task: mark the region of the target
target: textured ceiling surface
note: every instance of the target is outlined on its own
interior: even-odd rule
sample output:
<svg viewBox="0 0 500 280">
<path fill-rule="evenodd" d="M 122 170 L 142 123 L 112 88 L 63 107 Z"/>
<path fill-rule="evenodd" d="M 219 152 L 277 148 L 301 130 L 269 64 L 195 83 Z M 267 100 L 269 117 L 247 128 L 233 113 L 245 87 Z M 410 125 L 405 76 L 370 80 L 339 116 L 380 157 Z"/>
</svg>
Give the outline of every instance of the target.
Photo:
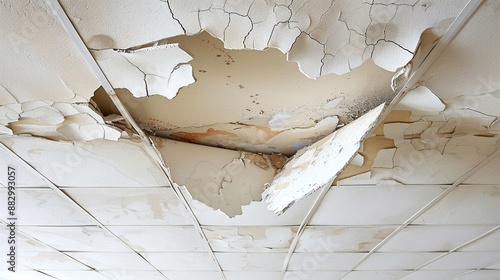
<svg viewBox="0 0 500 280">
<path fill-rule="evenodd" d="M 150 0 L 144 1 L 0 0 L 0 64 L 0 252 L 0 279 L 146 279 L 195 280 L 473 279 L 500 279 L 500 10 L 499 1 L 463 1 L 233 0 Z"/>
</svg>

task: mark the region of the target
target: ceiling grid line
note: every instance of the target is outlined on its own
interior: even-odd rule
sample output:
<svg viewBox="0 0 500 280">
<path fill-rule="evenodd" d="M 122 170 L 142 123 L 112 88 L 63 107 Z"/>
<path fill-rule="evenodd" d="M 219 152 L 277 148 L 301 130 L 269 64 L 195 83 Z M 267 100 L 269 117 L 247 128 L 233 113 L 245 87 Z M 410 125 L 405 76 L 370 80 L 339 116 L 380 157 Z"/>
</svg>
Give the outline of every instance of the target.
<svg viewBox="0 0 500 280">
<path fill-rule="evenodd" d="M 417 271 L 426 266 L 458 250 L 470 244 L 483 238 L 500 229 L 500 225 L 497 226 L 478 236 L 454 248 L 449 251 L 444 253 L 414 269 L 413 271 Z"/>
<path fill-rule="evenodd" d="M 359 261 L 350 269 L 341 276 L 339 280 L 345 277 L 354 270 L 379 249 L 391 239 L 405 228 L 420 216 L 454 190 L 463 182 L 480 170 L 480 169 L 493 160 L 500 154 L 500 150 L 497 150 L 492 154 L 478 164 L 463 175 L 454 183 L 419 210 L 390 234 L 380 242 L 372 249 Z"/>
<path fill-rule="evenodd" d="M 89 212 L 69 196 L 56 185 L 27 162 L 12 151 L 2 143 L 0 141 L 0 148 L 5 151 L 9 154 L 14 158 L 28 170 L 43 180 L 49 187 L 51 191 L 53 191 L 62 198 L 67 201 L 78 209 L 86 215 L 95 222 L 97 226 L 106 232 L 131 252 L 133 253 L 145 262 L 149 266 L 159 273 L 167 279 L 169 279 L 164 274 L 147 260 L 138 252 L 134 250 L 131 246 L 126 243 L 116 235 L 103 224 Z"/>
<path fill-rule="evenodd" d="M 48 5 L 60 22 L 63 27 L 89 67 L 96 76 L 112 101 L 125 119 L 134 129 L 138 134 L 145 145 L 145 149 L 150 157 L 159 165 L 170 184 L 175 194 L 181 201 L 190 214 L 193 221 L 194 226 L 198 232 L 208 252 L 214 261 L 223 279 L 226 279 L 224 272 L 203 231 L 199 222 L 187 201 L 181 192 L 170 177 L 169 172 L 153 142 L 142 130 L 132 117 L 116 94 L 110 82 L 89 51 L 84 42 L 71 22 L 68 16 L 58 1 L 59 0 L 46 0 Z"/>
</svg>

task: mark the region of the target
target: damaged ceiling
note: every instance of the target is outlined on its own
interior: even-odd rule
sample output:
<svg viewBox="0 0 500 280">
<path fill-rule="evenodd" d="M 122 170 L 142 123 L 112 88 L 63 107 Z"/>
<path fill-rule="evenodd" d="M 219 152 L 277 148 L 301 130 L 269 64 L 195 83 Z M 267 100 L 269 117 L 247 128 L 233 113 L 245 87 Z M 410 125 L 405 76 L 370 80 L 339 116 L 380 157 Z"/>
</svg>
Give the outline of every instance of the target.
<svg viewBox="0 0 500 280">
<path fill-rule="evenodd" d="M 500 4 L 496 0 L 468 1 L 228 0 L 222 1 L 150 0 L 144 1 L 0 0 L 1 27 L 0 112 L 0 188 L 1 258 L 0 279 L 205 279 L 209 280 L 256 279 L 271 280 L 340 279 L 500 279 L 500 119 Z M 9 215 L 7 209 L 9 179 L 7 169 L 16 168 L 16 273 L 8 270 Z"/>
</svg>

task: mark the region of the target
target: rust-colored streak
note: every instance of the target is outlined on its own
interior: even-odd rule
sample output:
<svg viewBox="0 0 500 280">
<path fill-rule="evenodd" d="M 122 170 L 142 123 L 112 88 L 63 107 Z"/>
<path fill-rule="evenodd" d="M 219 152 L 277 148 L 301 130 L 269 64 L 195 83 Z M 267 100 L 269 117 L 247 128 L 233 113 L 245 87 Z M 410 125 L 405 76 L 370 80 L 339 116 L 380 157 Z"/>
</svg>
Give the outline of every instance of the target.
<svg viewBox="0 0 500 280">
<path fill-rule="evenodd" d="M 226 131 L 209 128 L 206 132 L 202 133 L 192 132 L 194 133 L 188 132 L 175 132 L 171 134 L 172 137 L 177 139 L 186 141 L 191 142 L 195 142 L 200 139 L 202 138 L 214 136 L 219 136 L 224 135 L 226 136 L 237 137 L 237 135 Z"/>
</svg>

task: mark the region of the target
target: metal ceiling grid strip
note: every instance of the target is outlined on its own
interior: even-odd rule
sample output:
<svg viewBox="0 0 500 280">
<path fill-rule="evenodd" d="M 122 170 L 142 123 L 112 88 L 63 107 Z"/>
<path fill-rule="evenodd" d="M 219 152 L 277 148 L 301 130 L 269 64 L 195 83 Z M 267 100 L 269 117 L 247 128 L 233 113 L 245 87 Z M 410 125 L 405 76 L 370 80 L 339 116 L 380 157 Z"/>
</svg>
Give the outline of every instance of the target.
<svg viewBox="0 0 500 280">
<path fill-rule="evenodd" d="M 413 270 L 414 271 L 420 270 L 421 268 L 426 266 L 431 263 L 458 250 L 468 245 L 485 237 L 489 235 L 499 229 L 500 229 L 500 225 L 497 226 L 478 236 L 466 242 L 439 256 L 429 261 L 418 267 Z"/>
<path fill-rule="evenodd" d="M 50 8 L 58 19 L 63 27 L 89 67 L 96 76 L 116 107 L 125 119 L 134 129 L 138 134 L 145 145 L 145 149 L 155 162 L 161 167 L 175 194 L 179 198 L 190 214 L 194 225 L 219 270 L 222 277 L 225 280 L 226 278 L 220 264 L 213 251 L 203 231 L 199 222 L 190 206 L 177 185 L 173 181 L 170 176 L 168 169 L 165 165 L 152 141 L 141 129 L 121 102 L 108 79 L 89 51 L 84 42 L 71 22 L 65 11 L 57 0 L 46 0 L 46 1 Z"/>
<path fill-rule="evenodd" d="M 149 266 L 161 274 L 167 279 L 168 279 L 163 273 L 154 266 L 139 253 L 122 240 L 111 231 L 97 219 L 84 208 L 80 205 L 63 191 L 56 185 L 27 162 L 12 151 L 2 143 L 0 141 L 0 149 L 2 149 L 8 153 L 14 158 L 22 165 L 28 170 L 46 182 L 50 189 L 56 193 L 61 197 L 67 201 L 85 214 L 96 223 L 96 225 L 110 235 L 120 243 L 131 252 L 135 254 L 145 262 Z"/>
<path fill-rule="evenodd" d="M 482 2 L 484 0 L 470 0 L 438 42 L 435 47 L 431 49 L 420 65 L 416 66 L 415 70 L 404 85 L 384 111 L 378 122 L 374 127 L 380 125 L 389 114 L 394 106 L 398 103 L 407 92 L 411 90 L 416 83 L 429 68 L 439 55 L 444 49 L 458 33 Z M 327 191 L 330 189 L 334 179 L 321 189 L 321 193 L 305 217 L 299 228 L 296 236 L 292 242 L 290 249 L 283 265 L 282 272 L 286 271 L 289 265 L 290 260 L 305 228 L 313 216 L 326 195 Z M 350 272 L 348 272 L 340 278 L 342 278 Z M 283 272 L 283 280 L 285 276 Z"/>
<path fill-rule="evenodd" d="M 384 239 L 379 243 L 371 250 L 354 266 L 340 277 L 339 280 L 342 279 L 364 262 L 369 257 L 385 244 L 391 239 L 405 228 L 421 215 L 458 187 L 461 183 L 480 170 L 480 169 L 500 155 L 500 150 L 496 151 L 459 178 L 459 179 L 440 194 L 433 199 L 427 204 L 419 210 Z"/>
</svg>

